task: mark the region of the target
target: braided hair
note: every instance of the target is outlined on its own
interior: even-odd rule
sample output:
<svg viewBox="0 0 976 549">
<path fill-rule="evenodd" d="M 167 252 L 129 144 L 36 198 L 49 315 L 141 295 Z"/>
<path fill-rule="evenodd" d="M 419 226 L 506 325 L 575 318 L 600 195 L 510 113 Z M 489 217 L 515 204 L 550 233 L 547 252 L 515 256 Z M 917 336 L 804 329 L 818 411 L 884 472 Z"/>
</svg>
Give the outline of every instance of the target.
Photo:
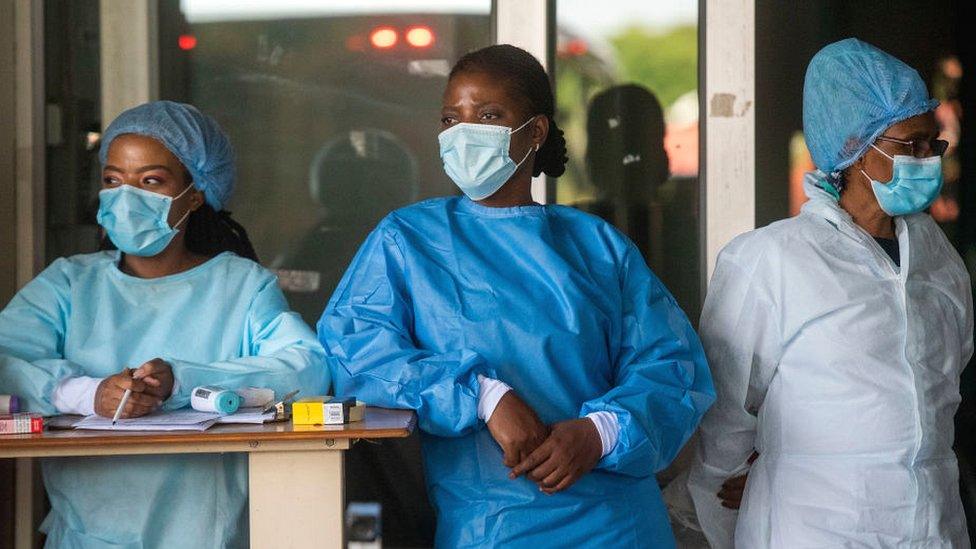
<svg viewBox="0 0 976 549">
<path fill-rule="evenodd" d="M 229 250 L 239 256 L 259 262 L 257 255 L 243 226 L 233 219 L 230 212 L 226 210 L 217 211 L 205 202 L 201 207 L 190 214 L 187 221 L 185 243 L 188 250 L 201 255 L 212 257 Z"/>
<path fill-rule="evenodd" d="M 455 64 L 450 73 L 449 80 L 462 73 L 477 72 L 487 73 L 507 85 L 514 96 L 524 100 L 531 114 L 541 114 L 549 119 L 549 132 L 546 140 L 537 152 L 533 161 L 533 177 L 544 173 L 551 177 L 558 177 L 564 173 L 567 160 L 566 151 L 566 143 L 563 133 L 554 120 L 555 99 L 549 78 L 541 63 L 527 51 L 511 45 L 504 44 L 486 47 L 466 54 Z"/>
</svg>

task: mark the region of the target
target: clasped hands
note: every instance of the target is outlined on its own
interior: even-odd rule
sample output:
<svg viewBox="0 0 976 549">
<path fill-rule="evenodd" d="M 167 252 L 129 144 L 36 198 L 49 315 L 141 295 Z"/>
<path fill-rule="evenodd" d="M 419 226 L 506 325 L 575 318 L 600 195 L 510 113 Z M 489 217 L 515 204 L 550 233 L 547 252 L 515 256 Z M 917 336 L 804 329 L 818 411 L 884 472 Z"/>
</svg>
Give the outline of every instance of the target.
<svg viewBox="0 0 976 549">
<path fill-rule="evenodd" d="M 503 450 L 505 466 L 511 468 L 509 478 L 514 479 L 523 474 L 538 485 L 542 493 L 551 494 L 566 489 L 595 467 L 602 456 L 602 442 L 595 424 L 586 418 L 563 421 L 549 426 L 542 423 L 533 409 L 512 391 L 508 391 L 499 401 L 487 424 L 490 433 Z"/>
<path fill-rule="evenodd" d="M 133 390 L 120 417 L 125 418 L 133 418 L 147 415 L 161 406 L 163 401 L 169 397 L 174 385 L 174 377 L 170 364 L 159 358 L 155 358 L 135 369 L 125 368 L 120 373 L 107 377 L 100 382 L 95 394 L 95 411 L 98 415 L 109 418 L 113 417 L 126 389 Z"/>
</svg>

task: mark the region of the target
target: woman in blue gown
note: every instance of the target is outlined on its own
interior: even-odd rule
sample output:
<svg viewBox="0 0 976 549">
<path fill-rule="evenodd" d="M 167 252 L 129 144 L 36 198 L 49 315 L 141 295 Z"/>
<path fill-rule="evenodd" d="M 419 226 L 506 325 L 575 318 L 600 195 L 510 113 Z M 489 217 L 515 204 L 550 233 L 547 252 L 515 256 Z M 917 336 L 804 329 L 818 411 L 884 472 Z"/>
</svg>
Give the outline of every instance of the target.
<svg viewBox="0 0 976 549">
<path fill-rule="evenodd" d="M 654 473 L 667 466 L 694 429 L 715 395 L 699 339 L 668 291 L 650 271 L 635 246 L 607 222 L 568 207 L 535 204 L 530 193 L 531 176 L 562 174 L 565 162 L 565 143 L 553 120 L 553 96 L 546 72 L 530 54 L 511 46 L 494 46 L 465 55 L 452 70 L 444 95 L 440 147 L 445 170 L 467 196 L 433 199 L 391 213 L 368 237 L 333 296 L 317 327 L 339 395 L 354 395 L 373 405 L 414 409 L 418 412 L 430 495 L 438 515 L 436 542 L 439 547 L 495 546 L 500 547 L 669 547 L 674 543 Z"/>
<path fill-rule="evenodd" d="M 113 415 L 125 388 L 134 389 L 123 417 L 136 417 L 157 410 L 187 407 L 192 388 L 216 383 L 231 389 L 251 386 L 271 388 L 279 395 L 299 387 L 306 394 L 323 394 L 330 382 L 322 351 L 311 329 L 289 309 L 272 273 L 260 266 L 244 231 L 223 209 L 234 186 L 233 152 L 218 124 L 189 105 L 155 101 L 124 112 L 108 128 L 102 142 L 103 181 L 98 220 L 117 250 L 58 259 L 19 292 L 0 314 L 0 393 L 18 394 L 29 411 L 45 414 L 66 413 Z M 41 468 L 52 509 L 41 529 L 47 534 L 47 548 L 246 547 L 248 537 L 246 456 L 229 454 L 167 455 L 43 459 Z"/>
</svg>

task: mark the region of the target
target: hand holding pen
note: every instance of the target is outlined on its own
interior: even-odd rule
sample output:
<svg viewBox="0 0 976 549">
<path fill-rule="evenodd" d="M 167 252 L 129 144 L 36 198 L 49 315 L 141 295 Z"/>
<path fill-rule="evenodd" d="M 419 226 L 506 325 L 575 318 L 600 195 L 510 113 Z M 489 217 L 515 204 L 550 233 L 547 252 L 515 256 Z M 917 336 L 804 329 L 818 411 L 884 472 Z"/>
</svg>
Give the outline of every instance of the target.
<svg viewBox="0 0 976 549">
<path fill-rule="evenodd" d="M 114 422 L 121 418 L 139 417 L 150 413 L 159 407 L 163 400 L 147 391 L 148 385 L 141 379 L 139 373 L 129 368 L 125 368 L 121 373 L 110 376 L 101 381 L 95 395 L 95 412 L 104 417 L 112 417 Z"/>
<path fill-rule="evenodd" d="M 175 382 L 172 366 L 167 362 L 160 358 L 154 358 L 133 371 L 132 375 L 135 379 L 139 379 L 145 382 L 148 386 L 145 390 L 145 392 L 162 400 L 166 400 L 171 396 Z"/>
</svg>

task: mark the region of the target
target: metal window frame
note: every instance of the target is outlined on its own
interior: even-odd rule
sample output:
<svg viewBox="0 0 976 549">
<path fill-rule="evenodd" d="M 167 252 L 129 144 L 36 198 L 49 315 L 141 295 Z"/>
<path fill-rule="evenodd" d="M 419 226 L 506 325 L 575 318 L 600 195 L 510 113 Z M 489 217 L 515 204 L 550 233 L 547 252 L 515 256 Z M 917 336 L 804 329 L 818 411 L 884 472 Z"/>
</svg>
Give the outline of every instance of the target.
<svg viewBox="0 0 976 549">
<path fill-rule="evenodd" d="M 16 273 L 17 287 L 21 287 L 32 279 L 44 266 L 44 242 L 45 158 L 46 146 L 45 141 L 44 114 L 45 94 L 44 90 L 43 3 L 26 0 L 15 0 L 13 7 L 15 52 L 14 61 L 15 153 L 15 223 L 17 268 Z"/>
<path fill-rule="evenodd" d="M 5 305 L 14 294 L 17 288 L 18 256 L 16 252 L 18 243 L 16 227 L 17 217 L 16 189 L 17 183 L 16 167 L 17 143 L 16 90 L 15 83 L 16 77 L 7 78 L 6 75 L 14 75 L 17 68 L 15 44 L 15 0 L 0 0 L 0 75 L 4 75 L 0 80 L 0 228 L 0 250 L 9 251 L 0 255 L 0 306 Z"/>
<path fill-rule="evenodd" d="M 12 159 L 12 184 L 2 192 L 6 199 L 13 193 L 13 208 L 4 210 L 6 214 L 0 220 L 5 228 L 12 226 L 15 237 L 14 270 L 3 273 L 6 287 L 19 288 L 26 284 L 44 267 L 45 204 L 45 152 L 44 32 L 43 2 L 28 0 L 9 0 L 0 11 L 12 16 L 7 24 L 12 21 L 13 33 L 2 33 L 14 40 L 3 47 L 12 49 L 13 88 L 0 93 L 0 99 L 13 115 L 13 154 L 0 154 L 8 162 Z M 16 504 L 14 511 L 14 548 L 32 549 L 38 545 L 37 527 L 44 499 L 39 467 L 29 459 L 16 459 L 13 491 Z M 8 296 L 2 296 L 4 305 Z M 10 137 L 8 128 L 5 137 Z"/>
</svg>

